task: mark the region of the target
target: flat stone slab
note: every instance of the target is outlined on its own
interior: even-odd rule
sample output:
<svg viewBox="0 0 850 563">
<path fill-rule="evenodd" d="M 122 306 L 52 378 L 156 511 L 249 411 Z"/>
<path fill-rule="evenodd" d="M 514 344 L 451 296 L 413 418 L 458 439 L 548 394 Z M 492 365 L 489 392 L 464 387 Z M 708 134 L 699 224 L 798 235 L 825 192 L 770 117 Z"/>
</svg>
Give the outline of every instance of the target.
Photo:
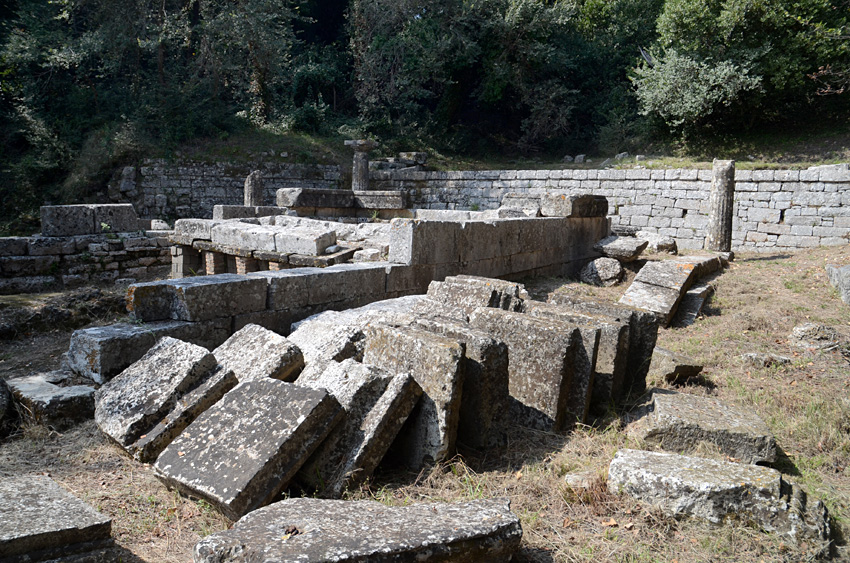
<svg viewBox="0 0 850 563">
<path fill-rule="evenodd" d="M 683 453 L 691 452 L 702 442 L 714 443 L 726 456 L 744 463 L 771 463 L 776 461 L 777 451 L 775 438 L 765 422 L 752 412 L 728 405 L 716 399 L 681 393 L 664 392 L 652 394 L 652 408 L 646 419 L 640 438 L 649 443 L 657 444 L 665 450 Z"/>
<path fill-rule="evenodd" d="M 704 519 L 714 523 L 734 521 L 755 525 L 767 531 L 777 532 L 797 540 L 812 539 L 819 542 L 818 549 L 824 548 L 831 532 L 825 507 L 820 501 L 808 502 L 805 493 L 797 487 L 783 480 L 779 472 L 770 468 L 673 454 L 626 449 L 618 451 L 609 467 L 608 486 L 610 491 L 625 493 L 662 510 L 669 515 L 676 517 L 688 516 Z"/>
<path fill-rule="evenodd" d="M 44 561 L 65 556 L 84 554 L 111 544 L 111 520 L 84 502 L 67 492 L 47 476 L 22 476 L 0 479 L 0 554 L 4 561 Z"/>
<path fill-rule="evenodd" d="M 240 382 L 253 379 L 271 378 L 286 381 L 293 381 L 304 366 L 304 358 L 302 352 L 295 344 L 276 333 L 255 324 L 248 324 L 234 334 L 220 346 L 214 350 L 213 354 L 220 365 L 233 372 Z"/>
<path fill-rule="evenodd" d="M 441 336 L 417 329 L 376 324 L 368 327 L 363 361 L 394 373 L 410 373 L 423 390 L 423 396 L 410 418 L 409 422 L 399 438 L 403 450 L 402 455 L 408 466 L 419 469 L 423 464 L 443 461 L 453 455 L 461 406 L 461 397 L 463 386 L 465 346 L 457 340 Z"/>
<path fill-rule="evenodd" d="M 308 563 L 329 561 L 387 563 L 404 561 L 429 562 L 507 563 L 520 544 L 522 533 L 519 518 L 510 512 L 509 500 L 495 499 L 453 504 L 418 504 L 400 507 L 389 507 L 375 501 L 347 501 L 294 498 L 282 501 L 256 511 L 242 518 L 232 529 L 210 535 L 194 547 L 194 563 L 221 563 L 254 560 Z"/>
<path fill-rule="evenodd" d="M 658 380 L 663 380 L 669 383 L 677 383 L 681 384 L 699 376 L 703 369 L 703 366 L 694 360 L 684 355 L 656 346 L 653 353 L 648 375 Z"/>
<path fill-rule="evenodd" d="M 665 288 L 673 289 L 679 292 L 683 292 L 696 277 L 695 272 L 696 266 L 690 261 L 666 260 L 662 261 L 652 261 L 648 262 L 643 266 L 635 277 L 634 281 Z"/>
<path fill-rule="evenodd" d="M 601 240 L 594 245 L 593 249 L 598 252 L 609 258 L 617 259 L 622 262 L 630 262 L 636 260 L 647 246 L 648 242 L 644 240 L 640 240 L 633 237 L 621 237 L 616 235 L 612 235 Z"/>
<path fill-rule="evenodd" d="M 682 297 L 682 293 L 676 289 L 645 283 L 635 279 L 618 302 L 620 304 L 638 308 L 654 313 L 663 326 L 667 326 L 670 322 Z"/>
<path fill-rule="evenodd" d="M 299 378 L 298 385 L 328 390 L 346 411 L 346 420 L 335 428 L 299 472 L 299 480 L 313 487 L 323 496 L 338 497 L 346 490 L 355 487 L 369 478 L 388 450 L 422 393 L 420 387 L 410 375 L 405 373 L 394 376 L 374 366 L 359 363 L 349 359 L 340 363 L 332 362 L 319 374 Z"/>
<path fill-rule="evenodd" d="M 6 382 L 15 400 L 22 405 L 24 418 L 31 422 L 46 424 L 61 429 L 67 428 L 76 423 L 91 419 L 94 415 L 94 402 L 95 391 L 94 387 L 84 385 L 60 386 L 51 381 L 50 375 L 40 374 L 18 378 L 10 379 Z"/>
<path fill-rule="evenodd" d="M 233 520 L 272 501 L 289 483 L 299 469 L 344 415 L 339 403 L 325 391 L 310 389 L 272 379 L 246 381 L 236 386 L 192 423 L 161 453 L 154 466 L 157 475 L 167 486 L 208 501 Z"/>
</svg>

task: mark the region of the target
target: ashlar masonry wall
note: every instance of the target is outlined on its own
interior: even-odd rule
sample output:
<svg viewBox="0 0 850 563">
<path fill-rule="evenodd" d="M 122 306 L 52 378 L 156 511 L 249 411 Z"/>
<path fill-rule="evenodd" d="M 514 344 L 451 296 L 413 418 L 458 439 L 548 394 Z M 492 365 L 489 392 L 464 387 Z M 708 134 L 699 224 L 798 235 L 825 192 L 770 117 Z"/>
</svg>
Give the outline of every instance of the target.
<svg viewBox="0 0 850 563">
<path fill-rule="evenodd" d="M 633 227 L 675 237 L 682 248 L 702 248 L 705 237 L 712 170 L 676 169 L 576 170 L 512 170 L 425 172 L 372 172 L 371 188 L 385 190 L 406 190 L 410 207 L 433 209 L 495 209 L 507 193 L 559 193 L 567 195 L 592 194 L 608 197 L 610 217 L 614 226 Z M 846 244 L 850 238 L 850 168 L 845 164 L 802 170 L 736 170 L 735 216 L 733 226 L 733 248 L 756 250 L 789 249 Z"/>
</svg>

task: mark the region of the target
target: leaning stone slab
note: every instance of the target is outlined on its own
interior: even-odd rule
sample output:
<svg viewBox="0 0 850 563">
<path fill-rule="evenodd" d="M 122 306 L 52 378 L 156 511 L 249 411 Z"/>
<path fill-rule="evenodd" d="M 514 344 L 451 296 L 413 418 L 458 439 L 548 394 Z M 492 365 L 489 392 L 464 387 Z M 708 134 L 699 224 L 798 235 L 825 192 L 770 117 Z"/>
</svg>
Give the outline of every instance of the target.
<svg viewBox="0 0 850 563">
<path fill-rule="evenodd" d="M 841 299 L 845 304 L 850 304 L 850 265 L 840 266 L 829 264 L 827 264 L 825 268 L 830 282 L 838 291 Z"/>
<path fill-rule="evenodd" d="M 194 547 L 194 563 L 235 563 L 239 561 L 282 561 L 307 563 L 368 561 L 372 563 L 423 562 L 507 563 L 520 544 L 522 533 L 519 518 L 510 512 L 509 500 L 503 499 L 482 500 L 455 504 L 418 504 L 400 507 L 389 507 L 375 501 L 349 501 L 294 498 L 281 501 L 245 516 L 229 530 L 208 536 Z"/>
<path fill-rule="evenodd" d="M 826 508 L 821 501 L 809 502 L 805 493 L 797 487 L 783 480 L 779 472 L 770 468 L 673 454 L 633 450 L 619 450 L 609 468 L 608 487 L 613 492 L 622 492 L 661 509 L 672 517 L 688 516 L 704 519 L 714 523 L 733 521 L 752 524 L 765 530 L 789 536 L 799 541 L 809 539 L 818 542 L 817 550 L 827 547 L 830 531 Z"/>
<path fill-rule="evenodd" d="M 232 335 L 232 336 L 212 352 L 220 365 L 233 372 L 240 382 L 253 379 L 271 378 L 286 381 L 293 381 L 304 366 L 304 358 L 302 352 L 295 344 L 276 333 L 254 324 L 249 324 Z"/>
<path fill-rule="evenodd" d="M 679 393 L 653 393 L 651 410 L 640 435 L 646 442 L 658 444 L 665 450 L 683 453 L 692 452 L 701 441 L 715 444 L 725 455 L 744 463 L 773 463 L 777 454 L 775 438 L 763 420 L 753 413 L 731 406 L 712 398 Z"/>
<path fill-rule="evenodd" d="M 576 360 L 581 344 L 581 333 L 578 327 L 554 319 L 538 318 L 493 308 L 478 308 L 470 317 L 470 324 L 474 327 L 483 330 L 507 344 L 509 357 L 509 381 L 510 395 L 521 403 L 528 410 L 520 423 L 544 430 L 562 430 L 585 418 L 589 394 L 572 393 L 576 368 Z"/>
<path fill-rule="evenodd" d="M 651 377 L 659 381 L 665 381 L 669 383 L 683 383 L 691 379 L 699 376 L 702 371 L 703 367 L 694 360 L 684 355 L 656 346 L 653 353 L 652 360 L 648 374 Z"/>
<path fill-rule="evenodd" d="M 302 387 L 269 378 L 244 382 L 232 389 L 217 403 L 202 414 L 162 452 L 155 464 L 156 475 L 167 485 L 187 494 L 200 497 L 208 501 L 233 520 L 272 501 L 284 489 L 301 466 L 344 415 L 337 401 L 326 392 Z"/>
<path fill-rule="evenodd" d="M 165 336 L 139 360 L 99 389 L 95 398 L 95 422 L 104 433 L 132 454 L 138 453 L 134 443 L 146 436 L 151 429 L 177 407 L 180 400 L 190 392 L 211 377 L 217 365 L 215 358 L 204 348 Z M 214 401 L 207 400 L 196 406 L 192 414 L 196 416 Z M 183 417 L 183 427 L 175 431 L 181 431 L 194 416 Z M 215 401 L 224 393 L 218 389 Z M 227 385 L 223 379 L 219 387 Z M 231 387 L 234 379 L 230 374 Z"/>
<path fill-rule="evenodd" d="M 707 283 L 697 282 L 684 294 L 678 306 L 672 322 L 674 326 L 686 327 L 692 325 L 698 318 L 708 298 L 713 294 L 714 290 L 713 286 Z"/>
<path fill-rule="evenodd" d="M 21 411 L 24 419 L 30 422 L 47 424 L 62 430 L 76 423 L 91 419 L 94 414 L 94 402 L 95 388 L 86 385 L 60 386 L 51 381 L 51 374 L 40 374 L 18 378 L 9 379 L 7 383 L 15 400 L 23 407 Z"/>
<path fill-rule="evenodd" d="M 410 373 L 423 390 L 423 397 L 412 415 L 405 431 L 399 436 L 403 449 L 403 458 L 410 467 L 417 469 L 427 462 L 439 462 L 453 456 L 461 407 L 465 346 L 456 340 L 417 329 L 402 327 L 395 328 L 378 324 L 368 327 L 364 358 L 364 363 L 372 364 L 393 373 Z"/>
<path fill-rule="evenodd" d="M 607 257 L 616 259 L 622 262 L 630 262 L 636 260 L 649 243 L 644 240 L 640 240 L 633 237 L 621 237 L 614 235 L 603 239 L 594 245 L 594 250 L 601 253 Z"/>
<path fill-rule="evenodd" d="M 47 476 L 20 476 L 0 479 L 0 555 L 3 561 L 20 562 L 51 561 L 61 557 L 82 556 L 98 549 L 111 545 L 111 519 L 104 516 L 87 504 L 67 492 Z"/>
<path fill-rule="evenodd" d="M 384 456 L 421 395 L 421 387 L 406 373 L 394 376 L 376 367 L 349 360 L 340 363 L 332 362 L 319 376 L 299 378 L 298 384 L 312 388 L 328 390 L 340 403 L 346 412 L 346 420 L 336 427 L 299 472 L 300 481 L 310 484 L 324 496 L 337 497 L 368 479 Z"/>
<path fill-rule="evenodd" d="M 666 327 L 670 322 L 682 297 L 682 291 L 676 289 L 645 283 L 635 279 L 618 302 L 620 304 L 645 310 L 654 313 L 661 324 Z"/>
</svg>

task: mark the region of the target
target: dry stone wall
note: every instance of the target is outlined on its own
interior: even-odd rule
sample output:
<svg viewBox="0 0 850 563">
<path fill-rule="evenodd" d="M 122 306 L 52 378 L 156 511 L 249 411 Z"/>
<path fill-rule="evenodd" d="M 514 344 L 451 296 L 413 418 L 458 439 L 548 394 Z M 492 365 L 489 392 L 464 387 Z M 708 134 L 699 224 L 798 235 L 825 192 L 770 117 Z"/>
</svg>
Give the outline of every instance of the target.
<svg viewBox="0 0 850 563">
<path fill-rule="evenodd" d="M 508 193 L 542 194 L 549 193 L 569 195 L 590 194 L 607 197 L 609 204 L 609 214 L 615 227 L 630 227 L 675 237 L 681 248 L 702 248 L 708 224 L 708 200 L 712 171 L 691 169 L 650 170 L 646 169 L 600 170 L 505 170 L 437 172 L 421 171 L 372 172 L 370 184 L 376 190 L 406 190 L 409 207 L 429 209 L 496 209 Z M 850 233 L 850 166 L 843 164 L 803 170 L 737 170 L 732 248 L 752 250 L 788 249 L 847 244 Z"/>
</svg>

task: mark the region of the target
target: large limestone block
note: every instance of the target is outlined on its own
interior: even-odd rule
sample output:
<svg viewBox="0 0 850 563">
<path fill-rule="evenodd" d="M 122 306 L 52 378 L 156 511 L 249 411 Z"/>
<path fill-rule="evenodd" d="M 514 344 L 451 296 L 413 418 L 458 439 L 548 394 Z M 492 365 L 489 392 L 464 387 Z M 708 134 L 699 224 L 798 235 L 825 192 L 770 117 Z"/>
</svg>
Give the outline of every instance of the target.
<svg viewBox="0 0 850 563">
<path fill-rule="evenodd" d="M 79 555 L 85 560 L 83 554 L 111 545 L 111 520 L 84 502 L 67 492 L 47 476 L 18 476 L 0 479 L 0 555 L 3 561 L 22 562 L 53 560 L 60 557 Z"/>
<path fill-rule="evenodd" d="M 797 540 L 811 539 L 819 543 L 814 551 L 825 548 L 830 535 L 830 528 L 825 507 L 820 501 L 809 502 L 804 491 L 783 480 L 779 472 L 771 468 L 665 453 L 631 450 L 619 450 L 609 468 L 608 486 L 611 491 L 626 493 L 675 517 L 690 516 L 716 523 L 735 521 L 754 525 L 768 531 L 780 533 Z"/>
<path fill-rule="evenodd" d="M 647 442 L 657 444 L 665 450 L 683 453 L 691 452 L 702 442 L 712 443 L 730 458 L 746 463 L 771 463 L 776 461 L 777 452 L 775 439 L 765 422 L 751 411 L 733 407 L 713 398 L 666 392 L 652 394 L 652 408 L 645 421 L 638 422 L 642 429 L 640 435 Z"/>
<path fill-rule="evenodd" d="M 90 206 L 93 208 L 94 232 L 99 233 L 103 232 L 108 233 L 127 232 L 136 231 L 140 228 L 139 219 L 132 204 L 97 204 Z"/>
<path fill-rule="evenodd" d="M 77 330 L 72 335 L 67 356 L 69 369 L 98 383 L 104 383 L 138 360 L 162 337 L 169 336 L 208 348 L 214 348 L 226 340 L 230 334 L 230 318 L 204 322 L 166 321 L 134 324 L 118 323 L 111 325 Z"/>
<path fill-rule="evenodd" d="M 453 221 L 424 221 L 409 219 L 392 219 L 391 224 L 390 237 L 389 262 L 411 265 L 438 264 L 458 264 L 461 255 L 462 223 Z"/>
<path fill-rule="evenodd" d="M 304 366 L 304 358 L 302 352 L 295 344 L 276 333 L 254 324 L 248 324 L 234 334 L 220 346 L 213 351 L 213 355 L 224 368 L 232 371 L 240 382 L 254 379 L 271 378 L 286 381 L 293 381 Z"/>
<path fill-rule="evenodd" d="M 316 389 L 325 389 L 335 397 L 346 412 L 345 421 L 336 427 L 299 472 L 300 480 L 312 486 L 323 496 L 337 497 L 368 479 L 384 456 L 421 395 L 421 388 L 409 374 L 398 374 L 394 377 L 377 367 L 358 363 L 349 359 L 340 363 L 331 362 L 323 372 L 300 378 L 297 384 Z"/>
<path fill-rule="evenodd" d="M 162 452 L 155 464 L 156 475 L 167 485 L 187 494 L 204 498 L 233 520 L 270 502 L 284 489 L 301 466 L 344 415 L 337 401 L 326 392 L 302 387 L 269 378 L 244 382 L 233 388 L 217 403 L 202 414 Z"/>
<path fill-rule="evenodd" d="M 42 235 L 49 237 L 58 237 L 80 235 L 100 232 L 100 225 L 95 231 L 94 212 L 91 206 L 85 205 L 61 205 L 59 206 L 44 206 L 40 207 L 41 229 Z"/>
<path fill-rule="evenodd" d="M 655 286 L 673 289 L 679 292 L 683 292 L 694 280 L 697 277 L 695 273 L 696 266 L 692 261 L 688 261 L 686 256 L 682 258 L 662 261 L 651 261 L 646 263 L 641 269 L 635 277 L 635 281 Z"/>
<path fill-rule="evenodd" d="M 640 240 L 633 237 L 623 237 L 612 235 L 601 240 L 593 246 L 593 249 L 607 257 L 616 259 L 622 262 L 631 262 L 637 259 L 646 247 L 648 242 L 644 240 Z"/>
<path fill-rule="evenodd" d="M 336 244 L 336 231 L 328 230 L 304 225 L 292 228 L 277 227 L 275 237 L 275 248 L 277 252 L 317 256 L 324 254 L 328 247 Z"/>
<path fill-rule="evenodd" d="M 276 252 L 275 238 L 280 229 L 272 227 L 244 223 L 237 221 L 223 221 L 211 229 L 212 242 L 218 244 L 251 251 L 265 251 Z"/>
<path fill-rule="evenodd" d="M 509 382 L 510 394 L 526 408 L 527 414 L 522 423 L 546 430 L 563 430 L 586 417 L 589 400 L 588 388 L 574 394 L 574 382 L 578 355 L 583 353 L 581 332 L 578 327 L 554 319 L 538 318 L 493 308 L 478 308 L 470 317 L 470 324 L 507 344 L 509 357 Z"/>
<path fill-rule="evenodd" d="M 511 513 L 509 501 L 504 499 L 483 500 L 454 504 L 421 504 L 399 507 L 389 507 L 375 501 L 347 501 L 294 498 L 287 499 L 256 511 L 241 519 L 232 529 L 208 536 L 196 545 L 194 551 L 194 563 L 232 563 L 257 560 L 312 563 L 325 561 L 386 563 L 406 561 L 428 562 L 507 563 L 520 544 L 522 532 L 518 517 Z"/>
<path fill-rule="evenodd" d="M 405 430 L 399 437 L 403 448 L 402 457 L 410 467 L 417 468 L 428 462 L 439 462 L 453 456 L 461 407 L 464 373 L 465 346 L 456 340 L 416 329 L 401 327 L 394 328 L 377 324 L 368 327 L 364 358 L 364 363 L 372 364 L 393 373 L 410 373 L 423 390 L 423 397 L 412 414 Z"/>
<path fill-rule="evenodd" d="M 428 288 L 427 297 L 432 300 L 451 307 L 455 307 L 464 310 L 468 314 L 478 307 L 493 307 L 511 311 L 517 311 L 521 309 L 523 300 L 527 295 L 523 285 L 493 278 L 464 275 L 446 277 L 444 281 L 432 281 Z"/>
<path fill-rule="evenodd" d="M 174 230 L 174 236 L 182 237 L 186 240 L 181 243 L 190 245 L 196 240 L 212 241 L 212 228 L 221 223 L 222 221 L 205 219 L 179 219 L 175 221 Z"/>
<path fill-rule="evenodd" d="M 133 444 L 146 436 L 150 430 L 176 408 L 184 397 L 212 376 L 217 364 L 214 356 L 201 347 L 165 336 L 139 360 L 99 389 L 95 397 L 95 422 L 102 431 L 133 455 L 139 450 Z M 192 410 L 195 416 L 225 393 L 219 388 L 228 385 L 223 377 L 211 399 L 203 401 Z M 192 421 L 182 417 L 183 427 Z M 232 373 L 229 377 L 231 386 L 234 382 Z M 160 449 L 167 444 L 160 443 Z"/>
<path fill-rule="evenodd" d="M 251 272 L 248 276 L 254 278 L 263 280 L 267 285 L 267 306 L 269 310 L 295 310 L 307 306 L 310 301 L 309 283 L 314 275 L 318 275 L 322 272 L 321 268 L 308 267 L 288 270 Z"/>
<path fill-rule="evenodd" d="M 416 322 L 416 327 L 457 340 L 465 345 L 464 376 L 460 414 L 457 436 L 458 441 L 473 448 L 484 449 L 504 444 L 504 433 L 505 415 L 509 406 L 509 396 L 508 348 L 505 343 L 493 338 L 485 332 L 474 329 L 465 323 L 443 318 L 429 319 L 420 317 Z"/>
<path fill-rule="evenodd" d="M 279 188 L 276 193 L 276 203 L 278 207 L 303 208 L 353 208 L 355 204 L 354 192 L 350 190 L 330 189 L 286 188 Z"/>
<path fill-rule="evenodd" d="M 672 237 L 648 231 L 639 230 L 635 234 L 636 239 L 647 241 L 649 250 L 650 249 L 657 252 L 665 252 L 676 255 L 678 250 L 676 240 Z"/>
<path fill-rule="evenodd" d="M 620 304 L 642 309 L 651 312 L 656 315 L 660 324 L 667 327 L 672 319 L 683 294 L 681 290 L 642 282 L 635 279 L 618 302 Z"/>
<path fill-rule="evenodd" d="M 26 419 L 30 422 L 47 424 L 58 429 L 64 429 L 78 422 L 91 419 L 94 414 L 94 400 L 95 388 L 85 385 L 60 386 L 51 381 L 53 374 L 40 374 L 20 378 L 8 379 L 8 385 L 15 400 L 24 407 L 23 411 Z"/>
</svg>

